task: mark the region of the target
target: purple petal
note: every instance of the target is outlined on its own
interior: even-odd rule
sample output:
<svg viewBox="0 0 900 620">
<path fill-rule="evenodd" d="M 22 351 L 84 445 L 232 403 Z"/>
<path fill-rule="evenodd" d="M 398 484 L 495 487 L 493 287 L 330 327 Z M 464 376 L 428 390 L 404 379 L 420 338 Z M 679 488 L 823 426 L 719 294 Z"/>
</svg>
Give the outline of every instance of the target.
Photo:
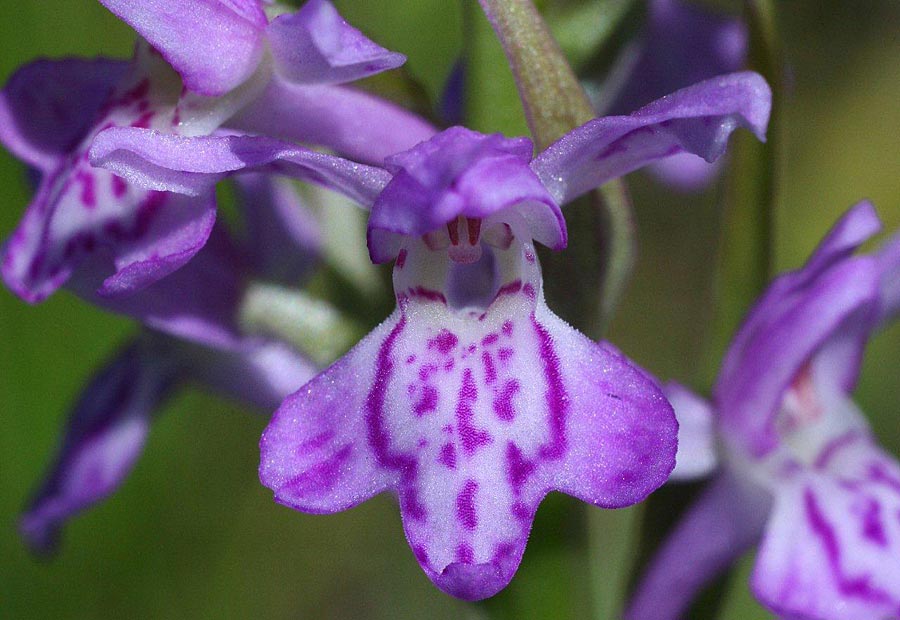
<svg viewBox="0 0 900 620">
<path fill-rule="evenodd" d="M 0 95 L 0 142 L 18 158 L 43 171 L 51 170 L 84 139 L 115 86 L 124 76 L 129 64 L 125 62 L 101 58 L 90 60 L 69 58 L 60 60 L 39 60 L 23 67 L 13 74 Z"/>
<path fill-rule="evenodd" d="M 142 345 L 131 345 L 98 374 L 84 390 L 68 422 L 60 452 L 46 480 L 20 521 L 20 532 L 35 551 L 52 552 L 56 546 L 59 529 L 70 517 L 107 497 L 120 486 L 142 451 L 152 417 L 170 392 L 177 377 L 177 368 Z"/>
<path fill-rule="evenodd" d="M 152 189 L 196 195 L 206 191 L 223 178 L 241 172 L 264 172 L 282 174 L 321 185 L 344 194 L 367 208 L 391 178 L 390 174 L 383 170 L 264 137 L 234 135 L 197 137 L 191 138 L 134 128 L 112 128 L 100 133 L 94 140 L 91 150 L 91 163 L 104 167 L 126 178 L 132 183 Z"/>
<path fill-rule="evenodd" d="M 177 97 L 165 68 L 161 72 L 140 46 L 131 69 L 117 88 L 104 102 L 87 134 L 50 168 L 45 170 L 36 194 L 21 222 L 4 249 L 2 273 L 10 288 L 29 302 L 39 302 L 57 289 L 88 259 L 105 271 L 110 258 L 115 266 L 113 275 L 103 288 L 103 294 L 113 295 L 138 289 L 180 267 L 201 247 L 213 223 L 214 209 L 211 196 L 192 201 L 134 187 L 108 171 L 93 168 L 88 161 L 88 149 L 95 133 L 107 127 L 126 126 L 171 130 L 173 123 L 173 104 Z"/>
<path fill-rule="evenodd" d="M 836 391 L 849 390 L 855 381 L 861 357 L 877 307 L 879 270 L 874 259 L 859 257 L 844 258 L 863 238 L 852 224 L 866 208 L 856 207 L 838 224 L 803 269 L 778 277 L 749 313 L 726 355 L 714 392 L 724 431 L 759 457 L 776 446 L 775 417 L 785 393 L 807 362 L 814 361 L 837 383 Z"/>
<path fill-rule="evenodd" d="M 632 61 L 629 77 L 610 109 L 611 114 L 625 114 L 667 94 L 695 83 L 739 70 L 744 66 L 747 53 L 747 30 L 740 20 L 732 16 L 715 12 L 710 8 L 681 0 L 652 0 L 649 4 L 645 29 L 639 37 L 637 59 Z"/>
<path fill-rule="evenodd" d="M 862 244 L 881 230 L 882 225 L 873 204 L 865 200 L 854 205 L 843 215 L 822 240 L 804 266 L 803 270 L 807 278 L 813 278 L 821 271 L 853 254 Z"/>
<path fill-rule="evenodd" d="M 664 158 L 650 165 L 647 169 L 660 181 L 679 191 L 686 192 L 697 192 L 706 187 L 718 174 L 722 168 L 723 158 L 711 163 L 698 156 L 688 153 L 679 154 Z"/>
<path fill-rule="evenodd" d="M 390 155 L 410 148 L 434 135 L 437 130 L 422 118 L 388 101 L 354 89 L 340 86 L 299 86 L 274 76 L 264 91 L 246 108 L 227 123 L 230 128 L 287 140 L 321 145 L 332 149 L 338 154 L 361 162 L 379 165 Z"/>
<path fill-rule="evenodd" d="M 268 41 L 274 58 L 277 71 L 291 81 L 310 84 L 331 84 L 348 82 L 401 66 L 407 60 L 403 55 L 386 50 L 364 36 L 361 32 L 344 21 L 332 4 L 326 0 L 309 0 L 298 12 L 277 17 L 267 28 Z"/>
<path fill-rule="evenodd" d="M 881 306 L 879 319 L 882 324 L 894 319 L 900 311 L 900 234 L 895 234 L 880 250 L 877 255 L 881 272 L 880 290 L 881 294 Z"/>
<path fill-rule="evenodd" d="M 260 277 L 285 283 L 295 283 L 311 269 L 321 249 L 321 233 L 318 223 L 290 181 L 261 175 L 248 174 L 237 177 L 238 194 L 246 231 L 244 240 L 256 274 Z"/>
<path fill-rule="evenodd" d="M 254 0 L 100 0 L 103 5 L 134 28 L 143 38 L 150 42 L 181 75 L 186 87 L 203 95 L 214 96 L 221 95 L 236 87 L 255 71 L 263 54 L 265 30 L 268 21 L 259 2 Z"/>
<path fill-rule="evenodd" d="M 709 402 L 677 382 L 670 382 L 664 387 L 665 394 L 673 408 L 678 422 L 678 447 L 675 467 L 669 480 L 690 480 L 706 476 L 718 466 L 718 458 L 716 444 L 716 433 L 714 427 L 714 412 Z"/>
<path fill-rule="evenodd" d="M 842 475 L 840 480 L 811 475 L 785 486 L 778 492 L 773 515 L 769 523 L 751 580 L 753 591 L 760 600 L 780 614 L 822 619 L 839 617 L 848 620 L 865 620 L 896 617 L 900 614 L 900 503 L 900 466 L 871 444 L 860 443 L 851 449 L 866 474 L 860 478 Z"/>
<path fill-rule="evenodd" d="M 676 620 L 683 617 L 690 604 L 703 587 L 733 562 L 760 537 L 768 511 L 767 500 L 751 487 L 726 473 L 712 482 L 688 511 L 653 558 L 641 579 L 630 602 L 625 616 L 626 620 Z"/>
<path fill-rule="evenodd" d="M 711 162 L 723 153 L 729 136 L 739 125 L 749 129 L 763 141 L 771 107 L 771 92 L 763 77 L 746 71 L 708 80 L 676 92 L 652 103 L 629 116 L 606 117 L 595 119 L 567 134 L 539 155 L 531 165 L 559 204 L 564 204 L 605 182 L 623 175 L 662 158 L 685 152 L 701 156 Z"/>
<path fill-rule="evenodd" d="M 311 362 L 286 345 L 278 342 L 268 342 L 245 338 L 237 346 L 215 350 L 194 346 L 182 350 L 181 355 L 184 359 L 188 376 L 217 392 L 257 406 L 268 413 L 277 408 L 282 401 L 312 378 L 318 372 Z"/>
<path fill-rule="evenodd" d="M 408 151 L 387 158 L 386 166 L 395 175 L 375 202 L 368 226 L 370 256 L 374 262 L 384 262 L 394 257 L 398 237 L 420 235 L 440 229 L 460 216 L 483 219 L 513 207 L 527 220 L 533 238 L 555 249 L 563 248 L 566 243 L 565 223 L 558 207 L 529 167 L 532 149 L 531 141 L 525 138 L 508 139 L 499 134 L 485 135 L 460 127 L 453 127 Z"/>
<path fill-rule="evenodd" d="M 215 227 L 204 248 L 190 262 L 167 277 L 132 294 L 113 297 L 103 297 L 95 293 L 102 269 L 83 269 L 70 283 L 70 287 L 80 296 L 105 309 L 132 317 L 157 330 L 191 341 L 227 349 L 240 346 L 236 320 L 236 316 L 242 290 L 242 276 L 247 268 L 246 259 L 236 249 L 223 228 Z"/>
<path fill-rule="evenodd" d="M 508 583 L 519 564 L 538 503 L 550 490 L 558 489 L 602 506 L 624 506 L 640 500 L 663 482 L 674 464 L 676 424 L 670 407 L 652 381 L 610 347 L 593 343 L 553 315 L 543 302 L 539 269 L 525 223 L 518 222 L 512 245 L 482 265 L 498 275 L 481 312 L 470 300 L 460 309 L 452 297 L 454 277 L 470 277 L 467 267 L 455 275 L 446 250 L 433 250 L 419 237 L 407 238 L 394 270 L 399 309 L 346 356 L 287 400 L 275 415 L 261 442 L 260 480 L 275 491 L 277 501 L 301 510 L 318 513 L 344 510 L 386 489 L 397 493 L 406 535 L 419 564 L 441 590 L 470 601 L 493 595 Z"/>
</svg>

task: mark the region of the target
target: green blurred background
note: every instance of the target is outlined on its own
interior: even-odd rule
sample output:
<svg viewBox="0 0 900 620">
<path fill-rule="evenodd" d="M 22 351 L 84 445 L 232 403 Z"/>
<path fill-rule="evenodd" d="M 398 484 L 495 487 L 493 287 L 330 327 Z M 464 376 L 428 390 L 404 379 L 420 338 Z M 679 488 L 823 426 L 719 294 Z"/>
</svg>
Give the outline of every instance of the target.
<svg viewBox="0 0 900 620">
<path fill-rule="evenodd" d="M 430 586 L 404 541 L 395 505 L 384 497 L 337 516 L 306 516 L 276 505 L 257 481 L 257 441 L 266 421 L 233 404 L 195 391 L 171 401 L 152 431 L 146 452 L 128 481 L 113 498 L 70 523 L 58 558 L 42 562 L 29 556 L 16 534 L 16 518 L 50 460 L 69 406 L 92 373 L 135 329 L 129 321 L 105 315 L 63 292 L 31 308 L 3 289 L 0 298 L 0 618 L 586 618 L 592 609 L 583 576 L 589 562 L 575 502 L 553 497 L 540 511 L 520 572 L 506 592 L 488 604 L 464 605 Z M 900 227 L 900 6 L 895 0 L 853 2 L 785 0 L 778 5 L 793 88 L 784 101 L 784 157 L 776 248 L 778 269 L 796 268 L 846 206 L 866 196 L 874 201 L 889 230 Z M 628 178 L 638 216 L 640 252 L 637 270 L 611 329 L 610 340 L 656 374 L 704 387 L 716 362 L 703 358 L 712 305 L 711 270 L 718 231 L 718 186 L 698 195 L 673 194 L 640 174 Z M 0 22 L 0 80 L 37 56 L 94 55 L 128 56 L 134 33 L 93 0 L 51 3 L 30 0 L 16 3 Z M 434 98 L 460 50 L 462 31 L 459 4 L 450 0 L 348 0 L 336 3 L 347 18 L 385 46 L 409 55 L 408 69 Z M 896 406 L 900 399 L 900 327 L 893 326 L 870 345 L 857 397 L 883 443 L 895 454 L 900 453 Z M 22 167 L 5 152 L 0 153 L 0 185 L 3 189 L 0 234 L 9 235 L 29 198 Z M 725 596 L 722 619 L 768 618 L 746 591 L 747 557 Z M 506 97 L 495 102 L 499 112 L 521 126 L 516 100 Z"/>
</svg>

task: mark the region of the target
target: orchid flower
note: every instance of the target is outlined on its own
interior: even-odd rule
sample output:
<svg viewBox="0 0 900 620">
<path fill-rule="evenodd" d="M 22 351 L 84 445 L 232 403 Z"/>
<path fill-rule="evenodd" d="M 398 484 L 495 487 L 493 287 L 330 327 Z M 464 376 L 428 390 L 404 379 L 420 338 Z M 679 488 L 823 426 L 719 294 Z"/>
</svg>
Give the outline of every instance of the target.
<svg viewBox="0 0 900 620">
<path fill-rule="evenodd" d="M 638 587 L 626 617 L 632 620 L 679 619 L 698 590 L 752 545 L 760 544 L 750 586 L 759 600 L 782 617 L 815 620 L 900 619 L 900 465 L 878 446 L 863 415 L 849 397 L 859 373 L 863 350 L 874 329 L 900 312 L 900 235 L 875 256 L 853 256 L 853 252 L 881 227 L 872 205 L 864 201 L 851 209 L 837 224 L 802 268 L 776 279 L 748 315 L 727 352 L 710 403 L 675 383 L 666 390 L 680 421 L 678 464 L 672 478 L 690 479 L 718 470 L 718 475 L 664 543 Z"/>
<path fill-rule="evenodd" d="M 56 462 L 21 520 L 20 529 L 31 548 L 44 553 L 54 550 L 60 529 L 70 517 L 107 497 L 122 484 L 141 453 L 153 418 L 174 390 L 191 382 L 254 405 L 267 413 L 316 373 L 314 365 L 281 342 L 243 335 L 237 324 L 238 305 L 249 280 L 256 279 L 293 284 L 308 270 L 317 251 L 316 230 L 291 188 L 280 182 L 249 174 L 241 180 L 247 239 L 236 239 L 218 224 L 207 244 L 190 263 L 170 276 L 130 296 L 98 301 L 104 307 L 139 319 L 148 327 L 95 376 L 84 390 L 72 412 Z M 74 288 L 87 297 L 97 284 L 75 277 Z"/>
<path fill-rule="evenodd" d="M 432 127 L 397 106 L 337 84 L 401 65 L 405 57 L 379 47 L 343 21 L 329 2 L 312 0 L 294 14 L 284 14 L 268 22 L 259 0 L 228 2 L 193 0 L 138 2 L 109 0 L 103 3 L 133 26 L 153 47 L 139 41 L 131 63 L 108 60 L 40 60 L 17 71 L 0 95 L 0 142 L 41 175 L 40 186 L 25 216 L 2 251 L 2 274 L 9 288 L 28 302 L 39 303 L 67 281 L 87 261 L 95 273 L 102 273 L 97 294 L 108 298 L 135 292 L 180 268 L 203 247 L 215 221 L 215 198 L 211 191 L 192 199 L 140 189 L 113 174 L 91 167 L 87 154 L 95 134 L 109 127 L 141 127 L 172 135 L 203 135 L 236 131 L 272 134 L 283 139 L 317 143 L 364 161 L 381 161 L 385 155 L 404 149 L 433 134 Z"/>
<path fill-rule="evenodd" d="M 564 136 L 533 160 L 531 140 L 486 136 L 457 126 L 386 160 L 384 168 L 363 165 L 268 139 L 243 136 L 183 138 L 126 127 L 99 133 L 92 150 L 92 160 L 153 189 L 200 194 L 226 175 L 252 170 L 286 173 L 339 190 L 371 210 L 367 242 L 373 262 L 394 261 L 395 312 L 346 355 L 284 402 L 262 437 L 260 478 L 282 504 L 315 514 L 347 509 L 385 490 L 397 494 L 407 539 L 425 572 L 443 591 L 468 600 L 492 596 L 509 582 L 519 563 L 538 503 L 550 490 L 559 490 L 605 508 L 637 503 L 665 480 L 674 464 L 675 426 L 672 411 L 653 381 L 609 344 L 596 344 L 561 321 L 546 305 L 533 241 L 558 249 L 566 245 L 566 227 L 559 207 L 606 181 L 665 156 L 688 150 L 713 159 L 720 155 L 732 130 L 745 125 L 762 139 L 769 114 L 770 91 L 759 75 L 746 73 L 723 77 L 670 95 L 629 116 L 596 119 Z"/>
<path fill-rule="evenodd" d="M 682 0 L 651 0 L 647 6 L 646 23 L 634 42 L 626 47 L 601 92 L 611 92 L 606 101 L 594 100 L 596 110 L 603 112 L 621 114 L 634 110 L 667 93 L 716 76 L 738 71 L 746 65 L 748 38 L 747 28 L 738 18 L 716 12 L 713 8 Z M 700 190 L 709 183 L 720 167 L 720 162 L 710 163 L 692 154 L 682 153 L 655 163 L 648 169 L 670 186 L 687 191 Z"/>
</svg>

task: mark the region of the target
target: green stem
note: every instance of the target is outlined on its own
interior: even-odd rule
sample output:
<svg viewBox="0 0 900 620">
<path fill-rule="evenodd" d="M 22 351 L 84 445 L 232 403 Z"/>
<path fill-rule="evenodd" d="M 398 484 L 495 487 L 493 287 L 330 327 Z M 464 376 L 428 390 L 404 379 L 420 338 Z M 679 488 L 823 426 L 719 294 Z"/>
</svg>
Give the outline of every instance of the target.
<svg viewBox="0 0 900 620">
<path fill-rule="evenodd" d="M 541 257 L 547 277 L 548 293 L 563 317 L 592 336 L 601 335 L 609 321 L 632 271 L 635 245 L 632 212 L 626 188 L 621 179 L 606 184 L 585 201 L 569 207 L 567 214 L 570 225 L 569 252 L 556 255 L 542 252 Z M 502 45 L 517 86 L 527 122 L 538 148 L 542 150 L 566 133 L 596 116 L 587 96 L 540 14 L 530 0 L 479 0 Z"/>
<path fill-rule="evenodd" d="M 729 167 L 725 191 L 725 206 L 721 232 L 718 267 L 714 287 L 716 306 L 708 357 L 711 361 L 706 379 L 711 383 L 719 362 L 743 316 L 756 299 L 766 288 L 774 273 L 775 255 L 775 224 L 778 206 L 778 186 L 781 149 L 780 121 L 781 117 L 780 106 L 783 89 L 782 56 L 777 32 L 773 0 L 746 0 L 745 17 L 750 34 L 749 67 L 763 75 L 773 89 L 773 107 L 765 144 L 760 143 L 746 135 L 736 135 L 729 153 Z"/>
</svg>

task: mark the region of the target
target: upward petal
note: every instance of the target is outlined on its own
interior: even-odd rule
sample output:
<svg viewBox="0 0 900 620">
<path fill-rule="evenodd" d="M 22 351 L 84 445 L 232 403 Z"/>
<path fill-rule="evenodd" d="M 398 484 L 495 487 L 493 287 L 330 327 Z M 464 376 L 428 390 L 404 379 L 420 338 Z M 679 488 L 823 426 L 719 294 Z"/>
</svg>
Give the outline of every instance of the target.
<svg viewBox="0 0 900 620">
<path fill-rule="evenodd" d="M 96 376 L 82 393 L 69 419 L 59 454 L 45 481 L 21 520 L 20 529 L 28 544 L 36 551 L 51 553 L 57 542 L 59 528 L 73 515 L 102 500 L 120 486 L 141 453 L 152 417 L 169 393 L 177 376 L 177 367 L 141 344 L 134 344 L 126 349 Z"/>
<path fill-rule="evenodd" d="M 150 42 L 181 75 L 186 87 L 201 94 L 211 96 L 221 95 L 236 87 L 253 73 L 262 57 L 267 19 L 258 0 L 100 0 L 103 5 L 134 28 L 145 39 Z"/>
<path fill-rule="evenodd" d="M 406 59 L 402 54 L 391 52 L 373 42 L 343 19 L 332 4 L 326 0 L 308 0 L 298 12 L 277 17 L 267 28 L 268 41 L 275 59 L 276 69 L 289 80 L 300 83 L 323 84 L 343 83 L 366 77 L 402 65 Z"/>
<path fill-rule="evenodd" d="M 595 119 L 568 133 L 536 157 L 531 166 L 559 204 L 564 204 L 605 182 L 628 173 L 659 159 L 685 152 L 703 156 L 708 162 L 717 159 L 724 151 L 727 140 L 732 131 L 741 126 L 748 128 L 763 141 L 771 107 L 771 91 L 763 78 L 757 74 L 746 72 L 717 77 L 683 89 L 657 100 L 629 116 L 614 116 Z"/>
<path fill-rule="evenodd" d="M 801 270 L 783 275 L 773 282 L 748 315 L 726 354 L 714 391 L 715 400 L 721 417 L 723 432 L 758 456 L 776 447 L 775 417 L 785 392 L 806 362 L 814 362 L 816 374 L 830 379 L 835 385 L 831 392 L 847 392 L 855 382 L 862 353 L 877 311 L 879 290 L 879 271 L 875 260 L 868 257 L 847 257 L 854 247 L 873 229 L 865 204 L 850 211 Z"/>
<path fill-rule="evenodd" d="M 324 146 L 334 150 L 337 154 L 365 163 L 382 165 L 386 157 L 410 148 L 434 135 L 436 129 L 424 119 L 396 104 L 359 90 L 344 86 L 292 84 L 276 74 L 258 97 L 235 117 L 228 121 L 229 128 L 287 140 Z"/>
<path fill-rule="evenodd" d="M 78 145 L 91 129 L 103 105 L 127 71 L 128 63 L 104 58 L 89 60 L 73 58 L 58 60 L 39 60 L 23 67 L 14 73 L 0 94 L 0 140 L 13 154 L 27 163 L 44 171 L 52 169 Z"/>
</svg>

